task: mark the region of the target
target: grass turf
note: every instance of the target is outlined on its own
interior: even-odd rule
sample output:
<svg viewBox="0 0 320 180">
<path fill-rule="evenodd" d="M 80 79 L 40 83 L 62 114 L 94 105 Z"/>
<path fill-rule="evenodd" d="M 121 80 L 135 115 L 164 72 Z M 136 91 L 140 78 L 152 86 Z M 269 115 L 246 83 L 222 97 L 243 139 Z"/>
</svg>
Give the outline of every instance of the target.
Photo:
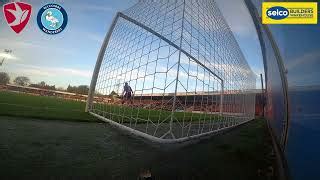
<svg viewBox="0 0 320 180">
<path fill-rule="evenodd" d="M 61 120 L 80 121 L 93 122 L 97 122 L 98 120 L 88 114 L 89 113 L 84 112 L 85 107 L 85 103 L 76 101 L 62 99 L 53 97 L 41 96 L 37 96 L 21 93 L 10 92 L 0 91 L 0 115 L 5 116 L 11 116 L 22 117 L 35 118 Z"/>
<path fill-rule="evenodd" d="M 46 121 L 10 117 L 0 117 L 0 175 L 1 179 L 137 179 L 141 169 L 149 169 L 155 179 L 216 179 L 259 180 L 276 179 L 274 161 L 271 142 L 265 120 L 254 120 L 232 131 L 214 137 L 196 144 L 170 151 L 155 148 L 146 145 L 139 140 L 130 137 L 117 131 L 103 123 L 79 123 L 64 121 Z"/>
<path fill-rule="evenodd" d="M 0 115 L 5 116 L 10 116 L 34 118 L 45 119 L 54 119 L 76 121 L 80 121 L 95 122 L 99 121 L 84 111 L 85 107 L 85 102 L 66 100 L 60 98 L 43 96 L 38 96 L 20 93 L 0 91 Z M 164 111 L 140 108 L 133 108 L 125 106 L 96 104 L 95 106 L 96 112 L 104 112 L 105 117 L 118 122 L 129 122 L 136 119 L 138 123 L 142 123 L 147 122 L 144 120 L 149 120 L 156 123 L 158 122 L 169 122 L 171 113 L 170 111 Z M 212 115 L 199 113 L 183 112 L 174 112 L 174 121 L 184 122 L 193 121 L 205 121 L 222 120 L 222 117 L 218 115 Z"/>
<path fill-rule="evenodd" d="M 160 110 L 156 110 L 143 108 L 135 108 L 127 106 L 114 105 L 96 104 L 94 110 L 95 108 L 95 113 L 103 115 L 107 118 L 116 121 L 129 122 L 133 120 L 141 123 L 147 120 L 154 122 L 164 122 L 168 123 L 171 119 L 171 111 Z M 223 117 L 219 115 L 201 113 L 181 112 L 173 112 L 174 121 L 182 122 L 183 121 L 187 122 L 194 121 L 212 121 L 223 120 Z"/>
</svg>

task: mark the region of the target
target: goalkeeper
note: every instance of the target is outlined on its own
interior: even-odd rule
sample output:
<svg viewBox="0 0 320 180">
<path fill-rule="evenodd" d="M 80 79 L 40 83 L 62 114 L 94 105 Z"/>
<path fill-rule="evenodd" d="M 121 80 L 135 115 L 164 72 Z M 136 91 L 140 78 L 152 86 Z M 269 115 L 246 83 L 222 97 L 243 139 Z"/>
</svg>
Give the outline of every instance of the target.
<svg viewBox="0 0 320 180">
<path fill-rule="evenodd" d="M 130 101 L 130 104 L 133 104 L 132 96 L 133 94 L 132 88 L 129 86 L 127 82 L 126 82 L 124 87 L 123 90 L 123 94 L 122 92 L 123 97 L 122 104 L 123 104 L 128 101 Z"/>
</svg>

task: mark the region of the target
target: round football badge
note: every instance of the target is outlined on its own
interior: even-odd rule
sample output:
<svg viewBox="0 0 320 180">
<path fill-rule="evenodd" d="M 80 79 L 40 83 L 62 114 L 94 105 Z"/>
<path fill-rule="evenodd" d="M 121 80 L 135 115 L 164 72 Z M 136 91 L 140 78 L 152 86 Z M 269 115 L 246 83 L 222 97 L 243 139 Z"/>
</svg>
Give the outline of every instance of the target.
<svg viewBox="0 0 320 180">
<path fill-rule="evenodd" d="M 63 31 L 66 27 L 68 21 L 68 17 L 66 12 L 64 8 L 58 4 L 50 3 L 51 4 L 47 4 L 40 9 L 37 16 L 37 22 L 40 29 L 44 32 L 51 35 L 57 34 Z"/>
</svg>

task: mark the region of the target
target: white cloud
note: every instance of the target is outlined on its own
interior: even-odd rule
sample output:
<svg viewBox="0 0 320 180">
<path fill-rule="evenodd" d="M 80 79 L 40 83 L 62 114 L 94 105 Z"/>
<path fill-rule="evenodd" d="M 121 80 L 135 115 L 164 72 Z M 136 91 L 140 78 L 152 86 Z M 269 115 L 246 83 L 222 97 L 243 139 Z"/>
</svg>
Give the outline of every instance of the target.
<svg viewBox="0 0 320 180">
<path fill-rule="evenodd" d="M 75 69 L 69 68 L 46 67 L 42 66 L 30 65 L 22 64 L 14 64 L 7 68 L 10 69 L 11 69 L 11 71 L 15 73 L 19 73 L 28 76 L 40 76 L 53 77 L 64 76 L 68 77 L 72 76 L 84 78 L 91 78 L 92 72 L 93 71 Z"/>
<path fill-rule="evenodd" d="M 52 77 L 56 75 L 54 74 L 49 72 L 43 71 L 39 69 L 23 69 L 20 71 L 18 72 L 21 73 L 25 75 L 37 76 L 41 76 Z"/>
<path fill-rule="evenodd" d="M 0 58 L 3 58 L 11 60 L 18 60 L 19 58 L 11 54 L 1 53 L 0 54 Z"/>
<path fill-rule="evenodd" d="M 251 16 L 243 0 L 216 0 L 218 6 L 220 10 L 227 22 L 230 27 L 234 33 L 239 35 L 241 36 L 252 37 L 256 38 L 257 37 L 252 35 L 256 34 L 256 32 Z"/>
<path fill-rule="evenodd" d="M 49 45 L 44 42 L 40 42 L 34 41 L 31 42 L 19 40 L 13 41 L 11 39 L 7 38 L 1 38 L 0 36 L 0 42 L 6 42 L 6 46 L 10 47 L 14 47 L 16 49 L 37 49 L 37 51 L 40 51 L 45 50 L 49 52 L 55 51 L 56 52 L 62 53 L 68 55 L 75 55 L 76 53 L 70 50 L 69 50 L 55 46 L 56 47 L 48 46 Z"/>
<path fill-rule="evenodd" d="M 296 68 L 305 63 L 311 63 L 313 61 L 318 61 L 320 58 L 320 52 L 318 51 L 314 51 L 312 52 L 311 52 L 303 54 L 303 56 L 296 58 L 291 61 L 288 62 L 286 67 L 288 70 Z"/>
<path fill-rule="evenodd" d="M 55 72 L 59 72 L 65 74 L 77 76 L 88 78 L 90 78 L 92 74 L 92 71 L 86 70 L 82 70 L 67 68 L 49 68 L 51 69 Z"/>
<path fill-rule="evenodd" d="M 84 12 L 92 11 L 108 12 L 109 13 L 114 11 L 116 10 L 112 7 L 104 5 L 106 4 L 102 5 L 99 5 L 91 3 L 89 4 L 85 3 L 84 5 L 84 3 L 82 4 L 78 3 L 73 5 L 73 9 L 75 9 L 79 11 L 86 11 Z"/>
<path fill-rule="evenodd" d="M 104 37 L 100 35 L 96 35 L 98 34 L 88 32 L 87 34 L 86 32 L 86 36 L 89 37 L 87 38 L 93 41 L 95 41 L 102 44 L 102 43 L 104 39 Z"/>
<path fill-rule="evenodd" d="M 90 4 L 88 5 L 86 5 L 85 8 L 86 10 L 97 11 L 111 12 L 115 10 L 111 7 L 106 6 L 102 6 Z"/>
</svg>

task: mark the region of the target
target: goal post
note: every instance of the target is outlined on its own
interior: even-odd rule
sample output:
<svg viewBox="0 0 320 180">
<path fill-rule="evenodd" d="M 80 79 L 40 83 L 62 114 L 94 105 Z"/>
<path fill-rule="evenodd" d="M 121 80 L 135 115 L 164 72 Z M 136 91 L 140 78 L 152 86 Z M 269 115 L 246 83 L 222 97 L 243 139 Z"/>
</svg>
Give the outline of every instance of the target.
<svg viewBox="0 0 320 180">
<path fill-rule="evenodd" d="M 109 30 L 106 36 L 103 41 L 102 47 L 100 49 L 95 66 L 92 77 L 89 89 L 87 103 L 86 102 L 85 112 L 89 112 L 92 106 L 93 99 L 95 90 L 96 84 L 98 77 L 99 72 L 105 53 L 108 43 L 118 19 L 120 15 L 120 13 L 117 13 L 112 22 Z"/>
<path fill-rule="evenodd" d="M 194 5 L 195 1 L 190 0 L 164 1 L 149 1 L 141 0 L 127 11 L 117 13 L 102 44 L 92 77 L 86 107 L 86 111 L 98 118 L 126 131 L 153 141 L 163 143 L 173 143 L 186 141 L 229 129 L 254 119 L 254 95 L 251 90 L 255 88 L 255 77 L 247 63 L 232 33 L 214 2 L 207 0 L 198 0 L 203 3 Z"/>
</svg>

